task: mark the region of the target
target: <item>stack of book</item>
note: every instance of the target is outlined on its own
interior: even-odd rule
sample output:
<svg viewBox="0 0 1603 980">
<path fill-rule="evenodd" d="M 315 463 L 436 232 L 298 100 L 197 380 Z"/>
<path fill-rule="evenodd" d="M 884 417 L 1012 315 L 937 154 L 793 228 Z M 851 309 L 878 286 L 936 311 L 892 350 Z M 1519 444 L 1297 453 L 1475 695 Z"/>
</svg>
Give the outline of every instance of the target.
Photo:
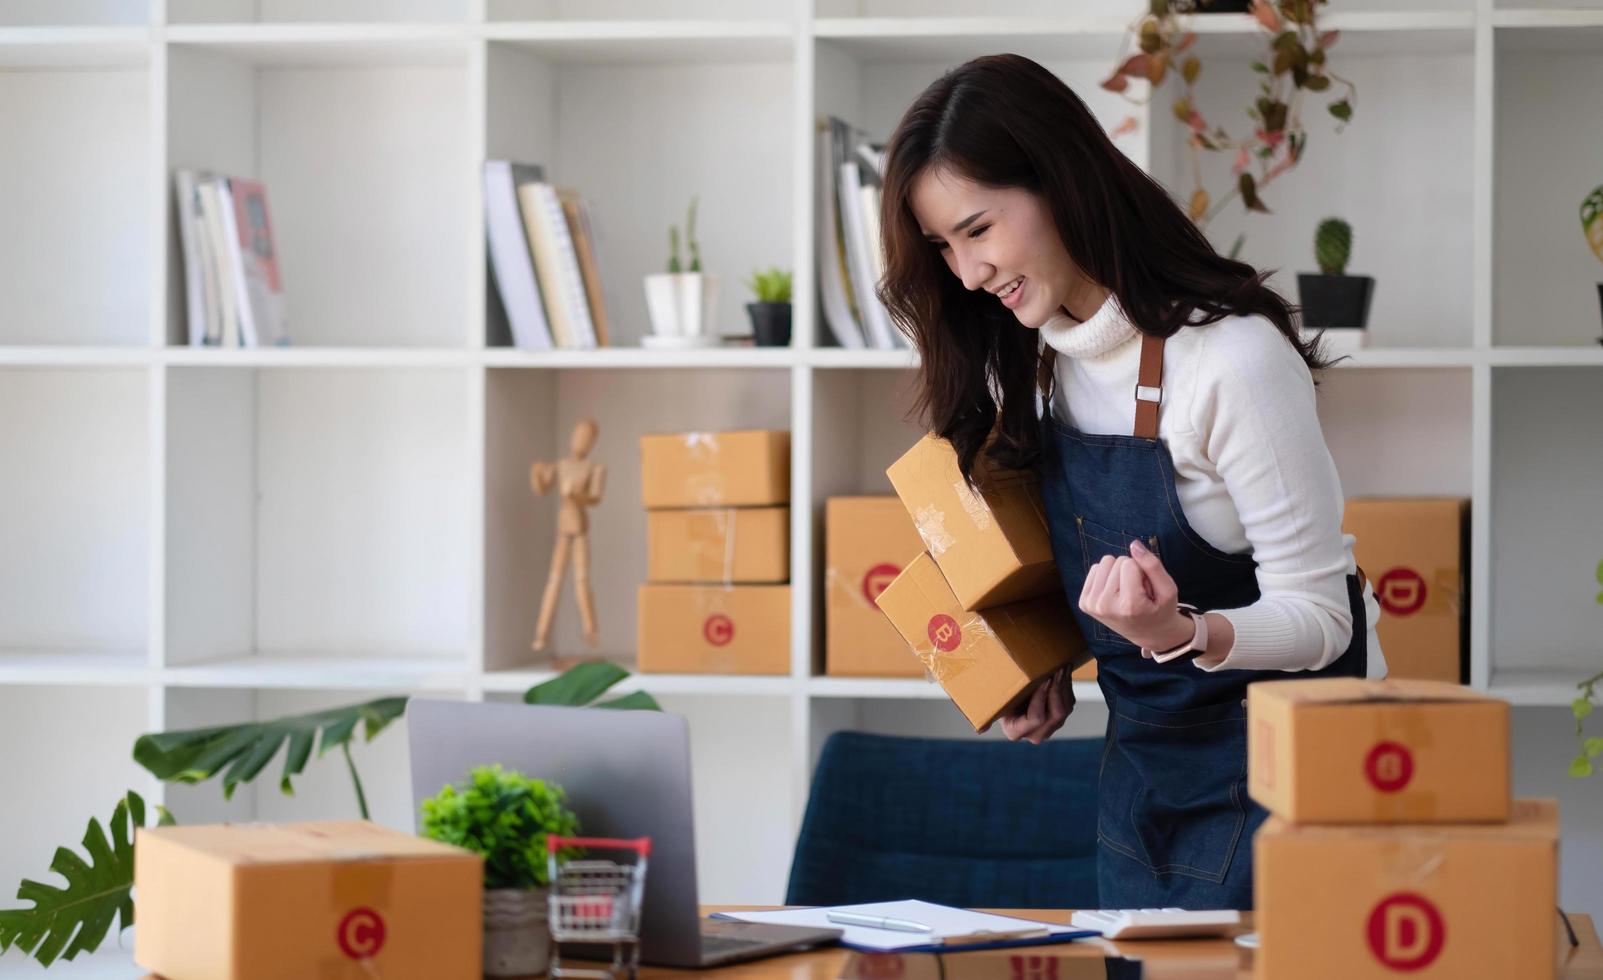
<svg viewBox="0 0 1603 980">
<path fill-rule="evenodd" d="M 489 159 L 484 164 L 486 224 L 490 266 L 497 293 L 508 319 L 514 346 L 525 349 L 592 348 L 609 345 L 608 331 L 590 213 L 575 191 L 547 183 L 542 166 Z"/>
<path fill-rule="evenodd" d="M 183 260 L 188 343 L 193 346 L 283 346 L 288 344 L 286 303 L 263 184 L 256 180 L 182 168 L 174 173 L 177 217 Z"/>
<path fill-rule="evenodd" d="M 868 142 L 865 134 L 833 115 L 819 123 L 815 218 L 819 291 L 824 320 L 839 346 L 856 349 L 889 349 L 909 347 L 907 339 L 894 325 L 874 289 L 886 271 L 880 233 L 881 191 L 884 161 L 883 146 Z"/>
</svg>

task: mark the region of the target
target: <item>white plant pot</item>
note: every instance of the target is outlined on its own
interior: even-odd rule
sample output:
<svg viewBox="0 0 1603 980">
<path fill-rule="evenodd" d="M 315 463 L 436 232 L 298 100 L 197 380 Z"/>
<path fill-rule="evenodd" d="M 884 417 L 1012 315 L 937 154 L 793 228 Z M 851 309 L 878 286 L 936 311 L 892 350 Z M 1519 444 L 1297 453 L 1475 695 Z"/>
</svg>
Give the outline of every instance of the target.
<svg viewBox="0 0 1603 980">
<path fill-rule="evenodd" d="M 698 273 L 660 273 L 645 276 L 645 288 L 649 315 L 654 336 L 690 339 L 716 338 L 716 321 L 718 278 L 716 274 Z"/>
<path fill-rule="evenodd" d="M 483 923 L 484 935 L 483 974 L 490 977 L 510 977 L 542 975 L 547 972 L 551 945 L 548 912 L 548 888 L 522 889 L 509 888 L 484 890 Z"/>
</svg>

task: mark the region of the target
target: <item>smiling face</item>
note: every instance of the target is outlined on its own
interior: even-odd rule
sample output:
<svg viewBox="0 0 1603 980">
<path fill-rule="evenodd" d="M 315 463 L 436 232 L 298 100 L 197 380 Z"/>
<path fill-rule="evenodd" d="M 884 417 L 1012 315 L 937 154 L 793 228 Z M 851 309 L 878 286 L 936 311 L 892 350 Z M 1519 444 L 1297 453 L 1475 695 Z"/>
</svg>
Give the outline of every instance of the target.
<svg viewBox="0 0 1603 980">
<path fill-rule="evenodd" d="M 1069 256 L 1042 196 L 1020 187 L 992 188 L 974 182 L 945 169 L 929 169 L 919 174 L 912 186 L 910 204 L 921 232 L 932 248 L 937 248 L 950 269 L 968 289 L 988 291 L 1026 327 L 1038 328 L 1065 307 L 1079 320 L 1090 317 L 1107 293 L 1088 280 Z"/>
</svg>

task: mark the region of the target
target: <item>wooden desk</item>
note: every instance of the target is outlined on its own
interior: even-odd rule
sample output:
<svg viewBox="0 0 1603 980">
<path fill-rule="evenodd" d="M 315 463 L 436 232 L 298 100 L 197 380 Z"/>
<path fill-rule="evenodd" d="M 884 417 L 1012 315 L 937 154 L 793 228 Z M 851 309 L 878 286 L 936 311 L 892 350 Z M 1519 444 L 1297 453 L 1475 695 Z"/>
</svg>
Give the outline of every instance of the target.
<svg viewBox="0 0 1603 980">
<path fill-rule="evenodd" d="M 1008 977 L 1007 957 L 1018 954 L 1049 953 L 1053 956 L 1102 959 L 1107 951 L 1143 962 L 1143 980 L 1248 980 L 1251 976 L 1251 953 L 1226 940 L 1170 940 L 1127 942 L 1092 940 L 1044 947 L 972 952 L 949 956 L 1000 958 L 998 976 Z M 710 980 L 834 980 L 840 976 L 851 952 L 837 947 L 754 961 L 709 971 L 684 971 L 642 966 L 640 978 L 701 977 Z M 1555 917 L 1555 939 L 1560 943 L 1560 980 L 1603 980 L 1603 950 L 1590 916 L 1573 914 L 1569 917 L 1581 944 L 1572 949 Z M 1019 917 L 1066 924 L 1071 913 L 1063 910 L 991 910 Z M 706 906 L 703 913 L 751 908 L 747 906 Z"/>
<path fill-rule="evenodd" d="M 1009 960 L 1013 955 L 1049 954 L 1054 957 L 1101 960 L 1110 949 L 1114 954 L 1143 962 L 1143 980 L 1251 980 L 1251 953 L 1226 940 L 1168 940 L 1118 943 L 1101 940 L 1088 941 L 1039 947 L 948 954 L 948 962 L 954 957 L 998 959 L 997 977 L 1011 976 Z M 758 960 L 713 970 L 678 970 L 642 966 L 640 978 L 696 977 L 705 980 L 837 980 L 853 953 L 838 947 Z M 1555 919 L 1556 940 L 1560 945 L 1560 980 L 1603 980 L 1603 949 L 1590 916 L 1571 914 L 1570 919 L 1581 945 L 1571 948 Z M 1067 924 L 1070 912 L 1061 910 L 991 910 L 1026 918 Z M 751 906 L 704 906 L 703 913 L 758 908 Z M 153 974 L 143 980 L 162 980 Z"/>
</svg>

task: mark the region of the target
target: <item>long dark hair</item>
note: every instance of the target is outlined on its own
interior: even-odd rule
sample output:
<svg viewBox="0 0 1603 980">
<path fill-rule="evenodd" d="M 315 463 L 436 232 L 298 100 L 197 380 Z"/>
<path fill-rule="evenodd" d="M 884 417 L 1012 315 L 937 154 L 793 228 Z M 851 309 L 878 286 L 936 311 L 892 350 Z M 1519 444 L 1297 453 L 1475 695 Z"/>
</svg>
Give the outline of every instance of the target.
<svg viewBox="0 0 1603 980">
<path fill-rule="evenodd" d="M 994 295 L 965 288 L 922 234 L 910 206 L 911 185 L 928 168 L 943 168 L 984 186 L 1024 188 L 1043 196 L 1067 252 L 1087 277 L 1112 292 L 1137 330 L 1162 337 L 1232 315 L 1262 315 L 1275 324 L 1315 372 L 1328 366 L 1316 341 L 1303 341 L 1294 320 L 1297 310 L 1264 282 L 1271 275 L 1220 255 L 1164 188 L 1118 150 L 1079 96 L 1047 69 L 1017 54 L 979 57 L 945 73 L 913 102 L 887 143 L 881 221 L 887 271 L 876 291 L 893 319 L 922 355 L 916 411 L 930 430 L 952 442 L 965 478 L 971 482 L 980 451 L 1003 466 L 1019 469 L 1034 464 L 1039 441 L 1035 394 L 1051 397 L 1050 361 L 1038 353 L 1038 332 L 1022 326 Z"/>
</svg>

